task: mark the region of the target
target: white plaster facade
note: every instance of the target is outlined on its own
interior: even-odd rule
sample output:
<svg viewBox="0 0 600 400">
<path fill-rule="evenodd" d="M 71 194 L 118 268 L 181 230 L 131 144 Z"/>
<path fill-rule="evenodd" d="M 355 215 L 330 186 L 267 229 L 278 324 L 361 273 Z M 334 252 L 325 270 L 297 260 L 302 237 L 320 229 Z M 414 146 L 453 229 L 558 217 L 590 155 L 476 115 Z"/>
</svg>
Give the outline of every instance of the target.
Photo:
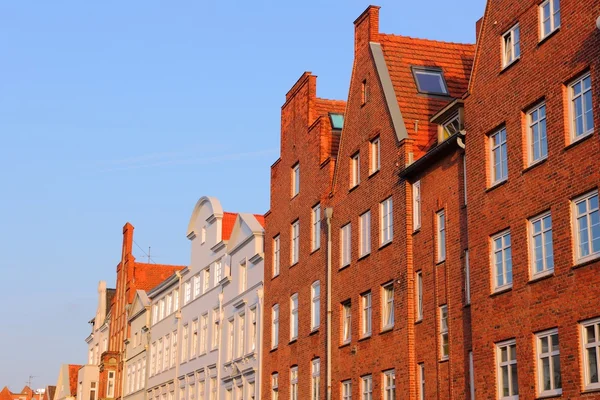
<svg viewBox="0 0 600 400">
<path fill-rule="evenodd" d="M 150 300 L 144 290 L 137 290 L 129 312 L 128 322 L 130 329 L 130 333 L 129 337 L 126 341 L 124 373 L 123 398 L 129 400 L 144 400 L 146 396 L 147 362 L 147 351 L 150 322 Z"/>
</svg>

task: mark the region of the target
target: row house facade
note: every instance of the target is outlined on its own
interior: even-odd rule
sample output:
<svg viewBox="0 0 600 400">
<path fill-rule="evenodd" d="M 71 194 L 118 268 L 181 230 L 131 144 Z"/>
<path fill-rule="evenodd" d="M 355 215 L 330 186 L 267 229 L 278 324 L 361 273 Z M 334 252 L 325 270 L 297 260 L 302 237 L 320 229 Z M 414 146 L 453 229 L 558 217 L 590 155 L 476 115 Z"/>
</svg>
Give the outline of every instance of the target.
<svg viewBox="0 0 600 400">
<path fill-rule="evenodd" d="M 123 389 L 123 398 L 130 400 L 145 400 L 146 396 L 147 358 L 147 354 L 150 320 L 150 300 L 145 291 L 138 289 L 128 312 L 128 321 L 130 334 L 128 339 L 126 339 L 125 358 L 124 371 L 125 369 L 125 379 Z"/>
</svg>

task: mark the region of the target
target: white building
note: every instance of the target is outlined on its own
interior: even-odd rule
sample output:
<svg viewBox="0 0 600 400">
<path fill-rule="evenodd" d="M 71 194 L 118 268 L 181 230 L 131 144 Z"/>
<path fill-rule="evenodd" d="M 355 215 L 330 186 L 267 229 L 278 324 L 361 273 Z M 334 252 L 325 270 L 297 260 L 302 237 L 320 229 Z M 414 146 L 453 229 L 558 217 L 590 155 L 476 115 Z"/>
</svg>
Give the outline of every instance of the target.
<svg viewBox="0 0 600 400">
<path fill-rule="evenodd" d="M 135 296 L 128 314 L 128 322 L 130 329 L 130 333 L 129 337 L 126 341 L 124 372 L 125 381 L 123 387 L 123 398 L 129 400 L 144 400 L 146 396 L 146 390 L 147 350 L 150 321 L 150 300 L 144 290 L 137 290 Z"/>
<path fill-rule="evenodd" d="M 261 324 L 263 312 L 262 295 L 263 281 L 264 217 L 250 214 L 224 213 L 218 199 L 203 196 L 196 205 L 189 224 L 187 237 L 191 242 L 191 261 L 190 266 L 148 293 L 152 302 L 151 351 L 147 398 L 157 400 L 221 400 L 260 399 L 260 362 Z M 168 295 L 174 296 L 179 295 L 179 313 L 174 298 L 170 303 Z M 165 359 L 169 365 L 165 369 Z M 177 342 L 173 346 L 173 337 Z"/>
</svg>

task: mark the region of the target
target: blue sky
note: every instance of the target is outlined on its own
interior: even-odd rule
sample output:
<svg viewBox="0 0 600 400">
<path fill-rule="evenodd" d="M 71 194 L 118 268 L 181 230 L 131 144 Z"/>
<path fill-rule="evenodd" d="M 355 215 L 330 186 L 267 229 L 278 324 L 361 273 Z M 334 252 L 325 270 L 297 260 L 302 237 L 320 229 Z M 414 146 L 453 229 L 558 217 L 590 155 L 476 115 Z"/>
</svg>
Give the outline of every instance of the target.
<svg viewBox="0 0 600 400">
<path fill-rule="evenodd" d="M 327 98 L 346 99 L 353 57 L 353 22 L 369 3 L 355 0 L 308 1 L 113 1 L 0 1 L 0 55 L 0 179 L 4 189 L 0 201 L 0 385 L 19 390 L 30 375 L 35 375 L 34 388 L 56 383 L 60 363 L 85 363 L 88 322 L 95 313 L 99 279 L 114 287 L 115 271 L 120 255 L 122 226 L 129 220 L 136 228 L 135 240 L 144 250 L 151 246 L 155 262 L 187 264 L 190 256 L 185 230 L 195 202 L 204 194 L 218 197 L 226 210 L 264 213 L 269 207 L 269 166 L 278 158 L 280 110 L 285 94 L 304 70 L 318 75 L 318 96 Z M 475 22 L 483 13 L 485 0 L 464 0 L 459 3 L 442 0 L 420 2 L 381 0 L 381 32 L 460 42 L 475 42 Z M 135 254 L 140 260 L 144 255 L 136 246 Z"/>
</svg>

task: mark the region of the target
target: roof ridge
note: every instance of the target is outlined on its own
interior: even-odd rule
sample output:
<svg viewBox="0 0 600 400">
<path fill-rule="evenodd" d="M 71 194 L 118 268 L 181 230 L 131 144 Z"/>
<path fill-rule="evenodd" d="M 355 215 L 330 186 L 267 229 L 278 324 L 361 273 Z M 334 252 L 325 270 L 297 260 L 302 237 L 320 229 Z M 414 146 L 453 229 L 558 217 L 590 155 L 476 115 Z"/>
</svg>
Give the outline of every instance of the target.
<svg viewBox="0 0 600 400">
<path fill-rule="evenodd" d="M 445 45 L 455 45 L 469 47 L 473 47 L 477 44 L 473 43 L 455 42 L 443 41 L 434 39 L 413 37 L 406 35 L 401 35 L 384 33 L 380 33 L 380 36 L 385 37 L 394 38 L 407 39 L 416 41 L 420 41 L 433 43 L 437 43 Z"/>
</svg>

